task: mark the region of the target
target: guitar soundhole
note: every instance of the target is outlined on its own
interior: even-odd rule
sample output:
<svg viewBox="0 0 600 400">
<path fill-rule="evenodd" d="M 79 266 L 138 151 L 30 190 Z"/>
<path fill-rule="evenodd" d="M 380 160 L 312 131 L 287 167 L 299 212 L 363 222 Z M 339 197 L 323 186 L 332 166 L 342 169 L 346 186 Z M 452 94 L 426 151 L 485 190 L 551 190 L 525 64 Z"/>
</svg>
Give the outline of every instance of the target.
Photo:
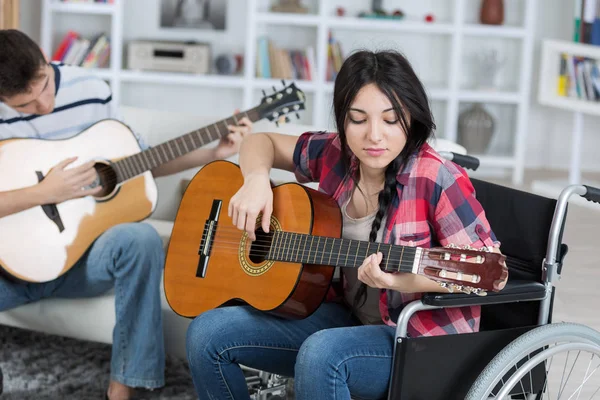
<svg viewBox="0 0 600 400">
<path fill-rule="evenodd" d="M 117 175 L 115 171 L 111 165 L 99 162 L 94 165 L 94 167 L 97 173 L 97 179 L 93 186 L 101 185 L 103 189 L 95 197 L 103 197 L 107 196 L 113 192 L 117 184 Z"/>
<path fill-rule="evenodd" d="M 269 233 L 266 233 L 260 228 L 255 232 L 256 240 L 252 242 L 248 256 L 251 261 L 256 264 L 259 264 L 265 261 L 269 250 L 271 246 L 273 234 L 273 230 L 271 226 Z"/>
</svg>

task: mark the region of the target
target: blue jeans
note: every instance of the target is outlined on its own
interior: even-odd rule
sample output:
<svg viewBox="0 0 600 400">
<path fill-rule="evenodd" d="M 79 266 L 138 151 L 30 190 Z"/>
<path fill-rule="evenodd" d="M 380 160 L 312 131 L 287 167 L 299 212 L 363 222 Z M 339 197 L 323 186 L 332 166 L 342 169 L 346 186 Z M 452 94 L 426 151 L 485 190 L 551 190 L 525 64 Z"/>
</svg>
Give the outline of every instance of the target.
<svg viewBox="0 0 600 400">
<path fill-rule="evenodd" d="M 302 320 L 284 320 L 246 306 L 224 307 L 203 313 L 192 322 L 187 333 L 187 355 L 194 384 L 200 399 L 206 400 L 229 399 L 250 399 L 240 364 L 246 366 L 295 378 L 295 395 L 297 400 L 332 400 L 356 398 L 367 399 L 380 399 L 386 397 L 393 354 L 394 328 L 385 325 L 359 326 L 346 307 L 340 304 L 325 303 L 311 316 Z"/>
<path fill-rule="evenodd" d="M 97 239 L 86 253 L 70 271 L 55 280 L 44 283 L 16 283 L 0 277 L 0 311 L 10 309 L 24 304 L 51 297 L 70 298 L 77 298 L 98 296 L 115 287 L 115 300 L 116 322 L 113 333 L 111 368 L 111 378 L 128 386 L 135 387 L 155 388 L 164 386 L 164 368 L 165 362 L 160 291 L 160 283 L 164 262 L 163 244 L 158 234 L 150 225 L 141 223 L 130 223 L 112 227 Z"/>
</svg>

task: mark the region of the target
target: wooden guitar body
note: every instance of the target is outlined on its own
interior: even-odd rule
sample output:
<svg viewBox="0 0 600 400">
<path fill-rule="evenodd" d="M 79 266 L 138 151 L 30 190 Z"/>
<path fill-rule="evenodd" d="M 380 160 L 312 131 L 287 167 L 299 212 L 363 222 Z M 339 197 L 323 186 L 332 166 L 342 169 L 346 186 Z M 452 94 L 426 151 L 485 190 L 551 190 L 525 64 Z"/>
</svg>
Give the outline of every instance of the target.
<svg viewBox="0 0 600 400">
<path fill-rule="evenodd" d="M 55 279 L 75 264 L 99 235 L 116 224 L 143 220 L 153 212 L 157 203 L 157 187 L 150 172 L 146 172 L 123 183 L 117 187 L 107 188 L 100 198 L 86 197 L 72 200 L 56 205 L 62 229 L 47 215 L 42 207 L 35 207 L 0 219 L 0 265 L 4 271 L 18 279 L 34 282 L 43 282 Z M 140 152 L 140 147 L 133 133 L 127 126 L 115 120 L 105 120 L 94 125 L 72 138 L 64 140 L 15 139 L 0 141 L 0 191 L 9 191 L 36 185 L 39 181 L 39 175 L 46 176 L 50 169 L 62 160 L 77 155 L 79 159 L 70 166 L 76 166 L 91 160 L 97 160 L 97 169 L 104 169 L 109 160 L 117 160 Z"/>
<path fill-rule="evenodd" d="M 243 184 L 243 178 L 238 166 L 231 163 L 218 162 L 206 165 L 189 184 L 178 212 L 168 251 L 164 276 L 165 295 L 172 309 L 182 316 L 194 317 L 206 311 L 236 299 L 242 300 L 256 308 L 290 318 L 302 318 L 311 314 L 321 303 L 327 293 L 334 271 L 333 267 L 268 260 L 261 261 L 249 255 L 252 244 L 245 233 L 235 228 L 227 214 L 229 200 Z M 327 196 L 297 184 L 292 183 L 275 187 L 273 211 L 270 230 L 294 232 L 321 236 L 340 237 L 342 226 L 341 214 L 337 203 Z M 207 219 L 214 200 L 222 200 L 222 205 L 218 217 L 218 229 L 204 277 L 197 276 L 200 258 L 199 253 Z M 256 242 L 255 246 L 260 246 L 260 236 Z"/>
</svg>

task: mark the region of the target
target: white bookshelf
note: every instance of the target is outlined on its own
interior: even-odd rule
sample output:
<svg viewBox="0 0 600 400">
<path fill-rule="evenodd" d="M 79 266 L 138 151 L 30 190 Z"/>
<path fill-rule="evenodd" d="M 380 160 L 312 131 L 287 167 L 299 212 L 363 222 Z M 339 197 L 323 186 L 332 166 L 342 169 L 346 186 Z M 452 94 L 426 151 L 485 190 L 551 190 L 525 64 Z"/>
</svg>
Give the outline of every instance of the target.
<svg viewBox="0 0 600 400">
<path fill-rule="evenodd" d="M 314 37 L 314 42 L 298 44 L 314 46 L 317 78 L 312 81 L 295 81 L 298 87 L 307 93 L 307 100 L 311 102 L 303 119 L 315 126 L 327 128 L 330 118 L 333 83 L 326 80 L 327 47 L 329 30 L 344 31 L 360 36 L 364 32 L 386 35 L 392 40 L 407 35 L 418 35 L 448 41 L 448 56 L 444 85 L 425 83 L 431 100 L 443 103 L 442 113 L 435 118 L 444 122 L 444 129 L 435 133 L 440 137 L 455 141 L 461 104 L 477 102 L 514 108 L 515 120 L 511 135 L 511 150 L 505 154 L 474 154 L 482 159 L 482 166 L 499 169 L 510 174 L 515 185 L 523 181 L 533 49 L 533 39 L 537 0 L 511 0 L 519 4 L 522 23 L 516 25 L 488 26 L 475 23 L 466 16 L 475 3 L 470 0 L 451 0 L 435 3 L 442 7 L 448 7 L 450 15 L 437 22 L 429 23 L 408 19 L 400 21 L 365 19 L 350 16 L 338 17 L 332 11 L 342 2 L 331 0 L 312 0 L 312 14 L 290 14 L 269 12 L 265 4 L 269 0 L 228 0 L 231 8 L 245 7 L 244 63 L 243 76 L 200 75 L 124 70 L 122 57 L 124 44 L 123 23 L 129 18 L 124 13 L 124 0 L 115 0 L 114 4 L 63 3 L 57 0 L 43 0 L 42 19 L 42 48 L 50 55 L 57 44 L 54 35 L 56 14 L 88 14 L 110 19 L 111 59 L 110 68 L 91 71 L 111 83 L 115 104 L 121 104 L 121 91 L 123 86 L 132 83 L 152 85 L 178 85 L 188 88 L 225 88 L 239 91 L 244 108 L 254 107 L 260 90 L 270 92 L 272 87 L 282 87 L 279 79 L 256 78 L 256 49 L 258 37 L 271 27 L 306 30 Z M 465 43 L 471 39 L 488 39 L 493 40 L 510 40 L 519 42 L 517 82 L 514 90 L 482 91 L 464 88 L 461 82 Z M 365 9 L 370 7 L 370 0 L 362 0 Z M 353 48 L 344 48 L 347 55 Z"/>
<path fill-rule="evenodd" d="M 260 26 L 285 26 L 299 29 L 316 28 L 316 64 L 317 76 L 314 82 L 301 82 L 297 85 L 307 92 L 314 94 L 313 121 L 317 125 L 326 127 L 334 83 L 326 81 L 325 74 L 327 59 L 327 40 L 329 30 L 349 30 L 355 32 L 380 32 L 399 37 L 404 33 L 448 37 L 451 45 L 448 68 L 447 87 L 426 86 L 430 100 L 445 102 L 445 130 L 436 134 L 455 142 L 457 135 L 457 127 L 460 104 L 477 102 L 515 106 L 515 118 L 512 154 L 503 155 L 489 154 L 476 155 L 482 160 L 482 167 L 499 168 L 511 173 L 512 181 L 516 184 L 522 183 L 525 163 L 527 126 L 527 118 L 529 110 L 530 82 L 533 57 L 533 39 L 537 0 L 514 0 L 522 3 L 523 23 L 519 26 L 504 25 L 500 26 L 487 26 L 466 21 L 466 7 L 473 5 L 465 0 L 452 0 L 452 20 L 429 23 L 412 20 L 395 21 L 334 15 L 332 10 L 343 3 L 330 0 L 321 0 L 312 14 L 282 14 L 265 11 L 263 0 L 247 0 L 248 8 L 246 76 L 248 80 L 261 82 L 262 78 L 255 78 L 256 43 Z M 462 56 L 465 41 L 471 38 L 486 38 L 516 40 L 520 43 L 518 83 L 515 90 L 481 91 L 462 88 L 460 82 Z M 345 55 L 353 48 L 343 48 Z M 366 9 L 371 1 L 364 1 Z"/>
<path fill-rule="evenodd" d="M 570 184 L 579 184 L 584 183 L 596 187 L 600 186 L 599 182 L 582 182 L 581 171 L 581 151 L 583 144 L 584 114 L 600 116 L 600 101 L 594 101 L 558 95 L 558 77 L 560 73 L 560 64 L 561 54 L 565 53 L 570 55 L 590 58 L 600 60 L 600 47 L 591 45 L 566 41 L 552 40 L 544 40 L 542 44 L 542 50 L 537 100 L 542 105 L 557 108 L 573 112 L 573 124 L 571 142 L 571 155 L 568 179 L 542 180 L 537 180 L 532 183 L 532 190 L 544 195 L 556 198 L 564 187 Z M 579 204 L 587 206 L 589 202 L 582 200 Z"/>
</svg>

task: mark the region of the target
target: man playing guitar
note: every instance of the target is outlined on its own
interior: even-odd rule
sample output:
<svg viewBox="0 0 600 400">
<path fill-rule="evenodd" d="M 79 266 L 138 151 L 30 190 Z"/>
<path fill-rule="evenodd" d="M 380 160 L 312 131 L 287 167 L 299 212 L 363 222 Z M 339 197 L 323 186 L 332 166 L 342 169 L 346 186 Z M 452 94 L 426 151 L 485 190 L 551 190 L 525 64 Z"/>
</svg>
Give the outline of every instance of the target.
<svg viewBox="0 0 600 400">
<path fill-rule="evenodd" d="M 116 324 L 114 329 L 110 382 L 107 393 L 107 399 L 129 399 L 135 387 L 156 388 L 164 386 L 164 347 L 159 287 L 164 263 L 162 240 L 149 224 L 129 223 L 114 226 L 99 237 L 71 270 L 54 280 L 43 283 L 16 282 L 0 276 L 0 311 L 49 297 L 75 298 L 97 296 L 115 287 Z M 103 80 L 89 75 L 81 68 L 49 63 L 36 43 L 24 34 L 15 30 L 0 30 L 0 139 L 30 138 L 53 140 L 71 137 L 99 121 L 108 118 L 118 119 L 114 112 L 110 88 Z M 56 165 L 39 184 L 16 190 L 0 192 L 0 218 L 46 204 L 58 204 L 68 200 L 98 194 L 102 187 L 90 188 L 96 177 L 93 161 L 69 168 L 77 159 L 75 154 Z M 230 157 L 238 152 L 243 137 L 251 132 L 252 124 L 248 118 L 239 120 L 239 126 L 229 126 L 230 135 L 224 137 L 215 148 L 201 148 L 152 169 L 154 177 L 169 175 L 219 159 Z M 148 148 L 138 136 L 141 149 Z"/>
</svg>

